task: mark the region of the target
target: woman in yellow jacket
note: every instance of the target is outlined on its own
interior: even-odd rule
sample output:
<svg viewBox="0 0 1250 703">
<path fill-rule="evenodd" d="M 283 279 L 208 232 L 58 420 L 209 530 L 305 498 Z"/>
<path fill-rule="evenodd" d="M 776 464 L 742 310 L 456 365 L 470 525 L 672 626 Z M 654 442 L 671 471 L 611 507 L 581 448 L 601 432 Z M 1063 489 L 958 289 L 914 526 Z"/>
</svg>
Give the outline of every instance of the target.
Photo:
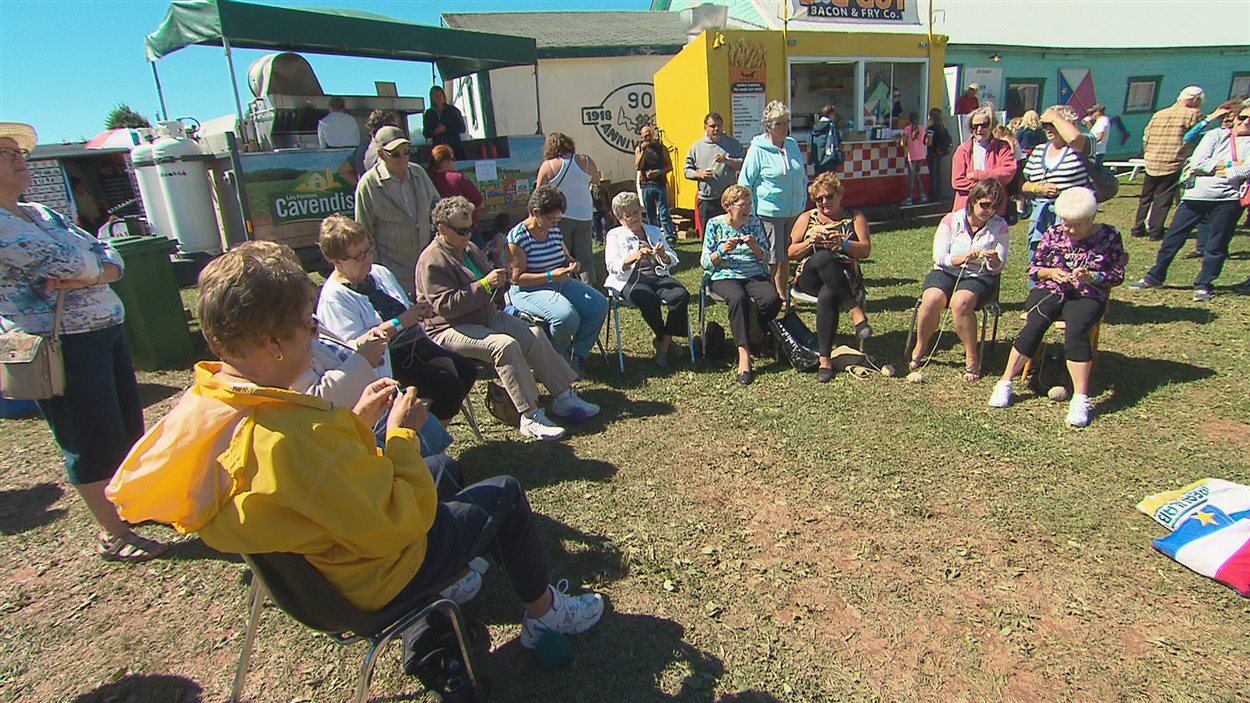
<svg viewBox="0 0 1250 703">
<path fill-rule="evenodd" d="M 412 388 L 399 393 L 392 379 L 381 379 L 370 385 L 352 410 L 289 389 L 308 367 L 318 325 L 313 313 L 317 290 L 306 274 L 287 258 L 235 250 L 213 261 L 200 276 L 199 318 L 209 346 L 222 361 L 197 363 L 194 384 L 170 414 L 139 440 L 107 490 L 123 518 L 136 523 L 149 519 L 169 523 L 184 532 L 197 531 L 205 543 L 219 551 L 241 553 L 291 552 L 301 554 L 357 607 L 370 611 L 427 593 L 490 549 L 495 553 L 525 606 L 521 644 L 532 649 L 543 630 L 580 634 L 596 624 L 604 604 L 598 594 L 569 595 L 550 586 L 528 501 L 515 478 L 500 477 L 467 487 L 448 502 L 439 502 L 431 473 L 421 458 L 415 432 L 427 414 Z M 378 452 L 371 426 L 390 407 L 384 451 Z"/>
</svg>

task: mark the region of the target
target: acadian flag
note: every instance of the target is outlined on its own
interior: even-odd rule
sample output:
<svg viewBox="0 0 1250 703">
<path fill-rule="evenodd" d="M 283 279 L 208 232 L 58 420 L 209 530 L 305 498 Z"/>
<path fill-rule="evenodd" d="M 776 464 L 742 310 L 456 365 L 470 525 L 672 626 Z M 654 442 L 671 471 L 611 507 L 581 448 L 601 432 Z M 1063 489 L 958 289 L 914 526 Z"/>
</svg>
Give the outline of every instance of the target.
<svg viewBox="0 0 1250 703">
<path fill-rule="evenodd" d="M 1058 93 L 1059 103 L 1071 106 L 1079 116 L 1084 117 L 1092 106 L 1097 102 L 1096 98 L 1092 73 L 1089 69 L 1059 69 L 1058 86 Z"/>
<path fill-rule="evenodd" d="M 1245 596 L 1250 597 L 1250 486 L 1217 479 L 1202 479 L 1176 490 L 1148 496 L 1136 507 L 1172 531 L 1170 535 L 1152 542 L 1156 549 L 1196 572 L 1225 584 Z"/>
<path fill-rule="evenodd" d="M 1250 519 L 1235 520 L 1218 508 L 1209 506 L 1197 511 L 1168 536 L 1152 541 L 1155 548 L 1194 571 L 1229 586 L 1244 596 L 1250 597 Z"/>
</svg>

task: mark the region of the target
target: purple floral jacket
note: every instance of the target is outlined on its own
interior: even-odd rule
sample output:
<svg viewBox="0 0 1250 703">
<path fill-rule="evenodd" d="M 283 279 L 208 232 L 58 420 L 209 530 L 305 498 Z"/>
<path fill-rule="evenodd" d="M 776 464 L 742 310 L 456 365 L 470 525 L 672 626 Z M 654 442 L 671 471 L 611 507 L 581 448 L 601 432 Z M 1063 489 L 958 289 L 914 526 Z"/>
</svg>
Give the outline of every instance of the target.
<svg viewBox="0 0 1250 703">
<path fill-rule="evenodd" d="M 1108 300 L 1110 288 L 1123 283 L 1128 259 L 1118 230 L 1111 225 L 1101 224 L 1097 230 L 1081 241 L 1072 240 L 1065 224 L 1059 223 L 1046 230 L 1028 267 L 1028 276 L 1037 286 L 1061 295 L 1074 298 L 1089 297 L 1104 301 Z M 1039 269 L 1054 268 L 1069 272 L 1082 268 L 1096 274 L 1099 280 L 1089 283 L 1064 284 L 1051 280 L 1039 281 L 1038 276 Z"/>
</svg>

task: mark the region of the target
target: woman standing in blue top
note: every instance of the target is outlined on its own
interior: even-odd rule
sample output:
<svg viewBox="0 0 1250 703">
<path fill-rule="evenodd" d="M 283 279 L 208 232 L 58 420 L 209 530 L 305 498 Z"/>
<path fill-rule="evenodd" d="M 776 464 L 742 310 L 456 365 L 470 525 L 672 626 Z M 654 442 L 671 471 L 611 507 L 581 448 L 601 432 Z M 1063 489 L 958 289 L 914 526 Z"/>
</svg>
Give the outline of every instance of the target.
<svg viewBox="0 0 1250 703">
<path fill-rule="evenodd" d="M 790 136 L 790 110 L 782 101 L 772 101 L 764 109 L 762 121 L 765 132 L 752 139 L 737 183 L 748 188 L 754 196 L 755 210 L 763 226 L 768 243 L 768 268 L 779 296 L 784 300 L 789 280 L 789 265 L 787 254 L 790 233 L 797 218 L 806 208 L 807 198 L 804 160 L 797 141 Z"/>
<path fill-rule="evenodd" d="M 764 326 L 777 316 L 783 301 L 770 280 L 764 262 L 769 259 L 769 244 L 759 217 L 751 214 L 752 203 L 750 190 L 740 185 L 731 185 L 722 193 L 721 202 L 727 213 L 713 218 L 706 226 L 701 260 L 701 264 L 710 279 L 710 289 L 727 302 L 729 321 L 738 356 L 738 382 L 744 386 L 754 381 L 749 348 L 749 302 L 757 306 L 759 325 Z"/>
<path fill-rule="evenodd" d="M 584 362 L 594 345 L 608 312 L 607 298 L 577 277 L 581 269 L 579 262 L 570 254 L 558 223 L 566 211 L 566 197 L 556 186 L 543 185 L 536 187 L 529 199 L 529 216 L 510 231 L 507 238 L 511 264 L 511 302 L 519 310 L 549 322 L 553 347 L 563 356 L 570 357 L 570 363 L 579 378 L 584 377 Z"/>
</svg>

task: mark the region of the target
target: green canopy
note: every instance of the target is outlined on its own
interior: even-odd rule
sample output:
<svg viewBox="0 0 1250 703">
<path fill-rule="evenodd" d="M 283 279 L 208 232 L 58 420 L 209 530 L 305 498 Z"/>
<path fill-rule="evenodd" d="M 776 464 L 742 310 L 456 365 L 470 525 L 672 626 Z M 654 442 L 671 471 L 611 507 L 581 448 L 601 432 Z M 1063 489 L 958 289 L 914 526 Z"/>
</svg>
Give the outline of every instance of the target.
<svg viewBox="0 0 1250 703">
<path fill-rule="evenodd" d="M 226 0 L 175 0 L 159 28 L 145 39 L 148 60 L 152 62 L 189 45 L 208 45 L 279 51 L 299 51 L 313 53 L 435 62 L 444 80 L 501 67 L 536 64 L 537 54 L 535 39 L 428 26 L 355 10 L 277 7 Z"/>
</svg>

